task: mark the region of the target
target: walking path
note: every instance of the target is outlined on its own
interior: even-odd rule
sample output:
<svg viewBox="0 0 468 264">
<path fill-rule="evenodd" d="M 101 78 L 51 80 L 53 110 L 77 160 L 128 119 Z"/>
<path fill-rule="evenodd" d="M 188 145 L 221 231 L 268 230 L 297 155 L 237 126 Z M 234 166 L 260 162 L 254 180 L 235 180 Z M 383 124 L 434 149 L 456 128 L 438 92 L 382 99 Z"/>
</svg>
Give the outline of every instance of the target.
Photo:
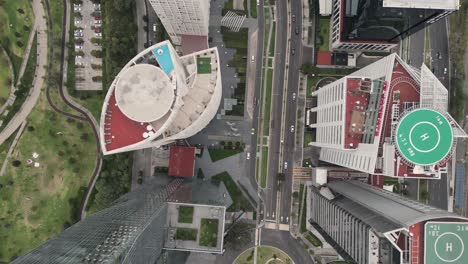
<svg viewBox="0 0 468 264">
<path fill-rule="evenodd" d="M 33 0 L 33 8 L 35 16 L 35 28 L 37 32 L 37 63 L 35 73 L 35 77 L 33 81 L 33 86 L 23 105 L 2 131 L 0 134 L 0 145 L 15 132 L 17 129 L 25 120 L 36 104 L 44 83 L 44 77 L 46 73 L 47 58 L 48 52 L 47 54 L 48 40 L 46 31 L 47 29 L 47 24 L 45 18 L 44 8 L 40 0 Z M 28 47 L 25 54 L 29 54 L 31 46 L 28 42 Z M 27 57 L 23 60 L 22 69 L 25 59 L 27 62 Z M 20 70 L 20 77 L 21 75 L 21 69 Z"/>
<path fill-rule="evenodd" d="M 25 127 L 27 122 L 25 122 L 27 121 L 23 122 L 18 131 L 12 143 L 4 160 L 0 172 L 0 177 L 3 176 L 4 173 L 6 169 L 6 165 L 8 164 L 8 160 L 12 153 L 23 131 Z"/>
</svg>

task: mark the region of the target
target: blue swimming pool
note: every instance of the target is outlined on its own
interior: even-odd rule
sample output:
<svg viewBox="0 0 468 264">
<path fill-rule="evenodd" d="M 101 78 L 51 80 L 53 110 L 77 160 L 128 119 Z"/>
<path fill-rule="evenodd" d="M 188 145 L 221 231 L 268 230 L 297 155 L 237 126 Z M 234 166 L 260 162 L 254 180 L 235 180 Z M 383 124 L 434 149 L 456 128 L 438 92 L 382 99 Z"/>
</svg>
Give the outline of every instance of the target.
<svg viewBox="0 0 468 264">
<path fill-rule="evenodd" d="M 160 46 L 157 48 L 152 50 L 153 53 L 157 60 L 158 64 L 159 64 L 161 69 L 168 75 L 169 75 L 174 68 L 174 65 L 171 57 L 169 48 L 167 44 L 165 45 Z"/>
</svg>

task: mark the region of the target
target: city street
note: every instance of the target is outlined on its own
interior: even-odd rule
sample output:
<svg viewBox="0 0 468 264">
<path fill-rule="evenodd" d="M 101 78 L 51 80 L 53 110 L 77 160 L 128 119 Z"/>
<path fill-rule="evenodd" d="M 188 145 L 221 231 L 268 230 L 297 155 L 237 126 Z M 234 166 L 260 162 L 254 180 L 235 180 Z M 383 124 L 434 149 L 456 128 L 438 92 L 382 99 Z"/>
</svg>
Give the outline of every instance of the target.
<svg viewBox="0 0 468 264">
<path fill-rule="evenodd" d="M 283 108 L 282 102 L 283 98 L 283 93 L 285 73 L 285 69 L 287 36 L 288 18 L 286 1 L 278 1 L 276 4 L 276 19 L 275 66 L 273 76 L 273 82 L 271 104 L 270 125 L 268 163 L 268 175 L 265 202 L 265 217 L 266 221 L 271 221 L 276 222 L 277 216 L 277 195 L 278 187 L 277 176 L 281 165 L 279 156 L 281 140 L 281 119 Z"/>
</svg>

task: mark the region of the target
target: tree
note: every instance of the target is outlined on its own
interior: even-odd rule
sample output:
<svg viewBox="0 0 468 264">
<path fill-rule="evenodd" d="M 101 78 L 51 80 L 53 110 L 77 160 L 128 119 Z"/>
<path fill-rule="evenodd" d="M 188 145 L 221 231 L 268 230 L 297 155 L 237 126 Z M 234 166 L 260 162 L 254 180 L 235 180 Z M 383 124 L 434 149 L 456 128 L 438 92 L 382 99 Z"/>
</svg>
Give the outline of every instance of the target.
<svg viewBox="0 0 468 264">
<path fill-rule="evenodd" d="M 310 63 L 306 63 L 301 66 L 301 71 L 305 74 L 311 74 L 313 72 L 314 68 L 314 66 Z"/>
<path fill-rule="evenodd" d="M 278 173 L 277 178 L 277 179 L 279 182 L 283 182 L 286 178 L 285 179 L 285 174 L 283 173 Z"/>
<path fill-rule="evenodd" d="M 21 165 L 21 161 L 17 160 L 14 160 L 12 163 L 13 166 L 15 167 L 19 167 Z"/>
</svg>

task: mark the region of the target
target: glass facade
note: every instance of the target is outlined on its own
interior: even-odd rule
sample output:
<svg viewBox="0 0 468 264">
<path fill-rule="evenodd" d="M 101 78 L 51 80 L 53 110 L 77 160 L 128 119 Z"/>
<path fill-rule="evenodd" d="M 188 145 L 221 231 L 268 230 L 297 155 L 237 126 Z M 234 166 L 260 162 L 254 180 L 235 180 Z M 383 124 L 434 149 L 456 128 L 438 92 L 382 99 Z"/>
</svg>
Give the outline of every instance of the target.
<svg viewBox="0 0 468 264">
<path fill-rule="evenodd" d="M 438 9 L 399 8 L 389 7 L 383 7 L 383 0 L 342 0 L 342 22 L 341 41 L 376 41 L 397 42 L 414 33 L 424 28 L 428 22 L 432 22 L 446 12 L 446 10 Z"/>
</svg>

